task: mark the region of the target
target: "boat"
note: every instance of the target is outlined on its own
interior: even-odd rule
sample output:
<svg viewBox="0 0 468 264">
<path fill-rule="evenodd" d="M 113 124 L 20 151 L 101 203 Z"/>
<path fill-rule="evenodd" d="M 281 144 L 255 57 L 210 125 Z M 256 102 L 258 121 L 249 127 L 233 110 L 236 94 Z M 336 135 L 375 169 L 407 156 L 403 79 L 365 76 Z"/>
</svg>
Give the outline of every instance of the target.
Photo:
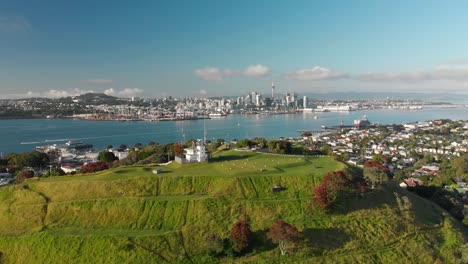
<svg viewBox="0 0 468 264">
<path fill-rule="evenodd" d="M 73 141 L 69 141 L 65 143 L 65 147 L 69 149 L 74 149 L 78 150 L 89 149 L 93 148 L 93 145 L 91 144 L 80 142 Z"/>
<path fill-rule="evenodd" d="M 209 116 L 212 117 L 222 117 L 226 116 L 226 114 L 221 112 L 217 112 L 213 113 L 210 113 Z"/>
<path fill-rule="evenodd" d="M 365 114 L 364 116 L 359 119 L 354 120 L 354 126 L 359 128 L 360 127 L 365 127 L 369 125 L 370 125 L 370 123 Z"/>
<path fill-rule="evenodd" d="M 316 115 L 315 114 L 314 119 L 318 119 L 318 116 Z"/>
</svg>

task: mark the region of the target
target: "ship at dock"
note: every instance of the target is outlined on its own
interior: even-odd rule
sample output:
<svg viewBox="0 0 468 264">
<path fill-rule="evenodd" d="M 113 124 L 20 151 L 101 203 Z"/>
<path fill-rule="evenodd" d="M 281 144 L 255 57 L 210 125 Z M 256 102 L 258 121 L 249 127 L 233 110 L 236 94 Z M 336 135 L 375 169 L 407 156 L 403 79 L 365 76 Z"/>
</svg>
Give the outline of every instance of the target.
<svg viewBox="0 0 468 264">
<path fill-rule="evenodd" d="M 369 120 L 367 118 L 365 114 L 364 116 L 359 119 L 354 120 L 354 127 L 358 128 L 365 127 L 369 126 L 370 124 Z"/>
</svg>

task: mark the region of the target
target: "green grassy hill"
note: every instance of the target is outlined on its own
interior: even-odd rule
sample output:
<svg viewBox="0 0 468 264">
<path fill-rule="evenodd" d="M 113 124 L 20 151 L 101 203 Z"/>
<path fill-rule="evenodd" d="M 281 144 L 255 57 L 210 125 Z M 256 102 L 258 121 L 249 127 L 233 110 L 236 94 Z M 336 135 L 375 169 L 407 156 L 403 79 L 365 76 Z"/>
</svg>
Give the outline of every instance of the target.
<svg viewBox="0 0 468 264">
<path fill-rule="evenodd" d="M 0 189 L 0 244 L 1 260 L 7 263 L 148 263 L 265 262 L 308 262 L 351 263 L 355 262 L 456 263 L 460 258 L 460 247 L 465 241 L 462 228 L 437 206 L 391 185 L 348 200 L 327 214 L 310 206 L 313 189 L 327 172 L 343 169 L 344 165 L 326 157 L 303 158 L 221 150 L 210 163 L 183 165 L 173 163 L 167 166 L 158 166 L 165 172 L 156 176 L 151 171 L 157 166 L 139 167 L 123 167 L 91 175 L 81 175 L 29 180 L 23 184 Z M 248 256 L 215 258 L 208 254 L 210 246 L 206 236 L 212 233 L 228 239 L 231 226 L 239 219 L 249 219 L 257 243 Z M 294 255 L 281 257 L 279 251 L 264 238 L 267 231 L 278 217 L 294 225 L 302 232 L 298 251 Z M 286 190 L 274 194 L 271 189 L 274 185 L 285 186 Z"/>
</svg>

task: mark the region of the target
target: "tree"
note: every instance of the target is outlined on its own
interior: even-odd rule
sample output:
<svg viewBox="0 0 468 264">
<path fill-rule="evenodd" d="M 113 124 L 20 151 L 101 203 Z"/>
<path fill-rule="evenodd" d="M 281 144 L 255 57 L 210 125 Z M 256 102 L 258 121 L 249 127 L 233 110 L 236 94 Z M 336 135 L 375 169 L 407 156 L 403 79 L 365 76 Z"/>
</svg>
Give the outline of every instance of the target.
<svg viewBox="0 0 468 264">
<path fill-rule="evenodd" d="M 119 148 L 119 149 L 124 150 L 128 149 L 127 148 L 127 145 L 125 144 L 121 144 Z"/>
<path fill-rule="evenodd" d="M 380 163 L 381 163 L 385 162 L 383 161 L 383 157 L 382 154 L 375 154 L 374 156 L 373 154 L 373 158 L 372 156 L 373 161 Z"/>
<path fill-rule="evenodd" d="M 253 139 L 254 143 L 260 148 L 263 148 L 267 146 L 268 142 L 265 138 L 261 137 L 257 137 Z"/>
<path fill-rule="evenodd" d="M 100 152 L 97 159 L 98 161 L 110 163 L 118 159 L 114 154 L 114 153 L 107 151 L 103 151 L 101 152 Z"/>
<path fill-rule="evenodd" d="M 270 152 L 280 154 L 287 154 L 291 153 L 292 146 L 291 142 L 283 140 L 273 140 L 268 142 L 268 148 Z"/>
<path fill-rule="evenodd" d="M 111 144 L 107 145 L 106 149 L 108 149 L 108 150 L 113 148 L 113 145 L 109 145 Z"/>
<path fill-rule="evenodd" d="M 454 168 L 456 172 L 457 176 L 462 176 L 466 174 L 468 174 L 468 155 L 464 155 L 456 158 L 451 161 L 452 165 Z"/>
<path fill-rule="evenodd" d="M 368 181 L 372 183 L 372 189 L 374 189 L 375 185 L 378 184 L 382 183 L 388 180 L 388 176 L 386 172 L 385 172 L 379 168 L 375 167 L 366 167 L 368 168 L 364 168 L 364 178 Z"/>
<path fill-rule="evenodd" d="M 84 173 L 91 173 L 100 171 L 105 170 L 109 168 L 108 164 L 104 162 L 93 162 L 95 163 L 90 163 L 86 164 L 81 167 L 81 171 Z"/>
<path fill-rule="evenodd" d="M 182 156 L 184 152 L 184 149 L 182 144 L 178 143 L 177 143 L 175 144 L 174 145 L 174 152 L 176 156 Z"/>
<path fill-rule="evenodd" d="M 21 154 L 16 154 L 12 153 L 7 156 L 8 162 L 9 165 L 16 166 L 20 168 L 29 167 L 45 167 L 49 161 L 47 154 L 35 151 L 31 152 L 29 152 Z"/>
<path fill-rule="evenodd" d="M 389 172 L 389 169 L 385 166 L 381 164 L 381 163 L 374 160 L 366 160 L 363 165 L 364 168 L 369 168 L 374 167 L 379 169 L 387 173 Z"/>
<path fill-rule="evenodd" d="M 16 184 L 21 183 L 27 179 L 34 177 L 34 171 L 28 170 L 23 171 L 19 172 L 17 176 L 16 177 Z"/>
<path fill-rule="evenodd" d="M 215 152 L 221 145 L 220 144 L 216 142 L 213 142 L 209 144 L 207 150 L 211 152 Z"/>
<path fill-rule="evenodd" d="M 140 143 L 136 143 L 134 146 L 134 148 L 141 149 L 142 148 L 142 144 Z"/>
<path fill-rule="evenodd" d="M 239 221 L 232 227 L 231 232 L 231 237 L 233 250 L 240 253 L 249 247 L 252 239 L 252 233 L 250 227 L 250 225 L 244 220 L 240 220 L 242 221 Z"/>
<path fill-rule="evenodd" d="M 322 208 L 326 208 L 331 204 L 331 200 L 326 187 L 327 187 L 324 183 L 320 183 L 314 190 L 315 197 L 314 195 L 314 201 Z"/>
<path fill-rule="evenodd" d="M 281 252 L 281 255 L 285 255 L 288 251 L 294 249 L 296 242 L 298 234 L 297 228 L 292 225 L 281 220 L 277 220 L 269 230 L 267 236 L 272 242 L 278 244 Z"/>
<path fill-rule="evenodd" d="M 53 168 L 48 171 L 46 175 L 49 176 L 61 176 L 65 175 L 65 172 L 60 168 Z"/>
<path fill-rule="evenodd" d="M 220 254 L 223 250 L 224 245 L 223 240 L 218 234 L 214 233 L 210 233 L 204 238 L 206 239 L 207 247 L 210 252 L 210 253 L 215 255 Z"/>
<path fill-rule="evenodd" d="M 249 148 L 253 146 L 253 142 L 247 139 L 243 139 L 241 140 L 236 144 L 237 148 L 245 148 L 249 147 Z"/>
<path fill-rule="evenodd" d="M 322 208 L 327 208 L 338 198 L 354 190 L 360 190 L 360 177 L 356 177 L 352 180 L 346 176 L 346 174 L 342 171 L 328 172 L 320 184 L 314 189 L 314 201 Z"/>
<path fill-rule="evenodd" d="M 424 162 L 427 164 L 429 164 L 435 161 L 434 157 L 432 155 L 426 154 L 424 157 Z"/>
</svg>

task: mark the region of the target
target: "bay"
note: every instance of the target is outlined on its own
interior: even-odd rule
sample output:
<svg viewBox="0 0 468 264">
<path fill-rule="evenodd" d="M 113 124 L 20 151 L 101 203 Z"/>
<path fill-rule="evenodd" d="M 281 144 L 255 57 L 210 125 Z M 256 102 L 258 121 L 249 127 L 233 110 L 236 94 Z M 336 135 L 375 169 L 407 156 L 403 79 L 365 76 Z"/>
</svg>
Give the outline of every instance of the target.
<svg viewBox="0 0 468 264">
<path fill-rule="evenodd" d="M 364 110 L 348 112 L 305 113 L 277 115 L 249 115 L 233 114 L 225 117 L 200 120 L 149 122 L 87 121 L 83 120 L 61 119 L 2 120 L 0 120 L 0 152 L 4 155 L 13 152 L 19 153 L 33 150 L 37 146 L 63 143 L 69 140 L 75 140 L 93 144 L 96 149 L 103 149 L 108 145 L 119 146 L 123 144 L 131 146 L 137 143 L 146 144 L 151 141 L 160 143 L 179 142 L 185 139 L 202 139 L 204 135 L 204 127 L 206 127 L 206 137 L 210 140 L 221 138 L 227 140 L 258 137 L 264 137 L 268 139 L 283 137 L 299 137 L 299 130 L 320 130 L 322 126 L 339 126 L 343 119 L 344 125 L 352 125 L 354 120 L 366 115 L 370 122 L 384 124 L 396 124 L 445 118 L 455 120 L 468 119 L 468 107 L 431 107 L 420 110 Z"/>
</svg>

